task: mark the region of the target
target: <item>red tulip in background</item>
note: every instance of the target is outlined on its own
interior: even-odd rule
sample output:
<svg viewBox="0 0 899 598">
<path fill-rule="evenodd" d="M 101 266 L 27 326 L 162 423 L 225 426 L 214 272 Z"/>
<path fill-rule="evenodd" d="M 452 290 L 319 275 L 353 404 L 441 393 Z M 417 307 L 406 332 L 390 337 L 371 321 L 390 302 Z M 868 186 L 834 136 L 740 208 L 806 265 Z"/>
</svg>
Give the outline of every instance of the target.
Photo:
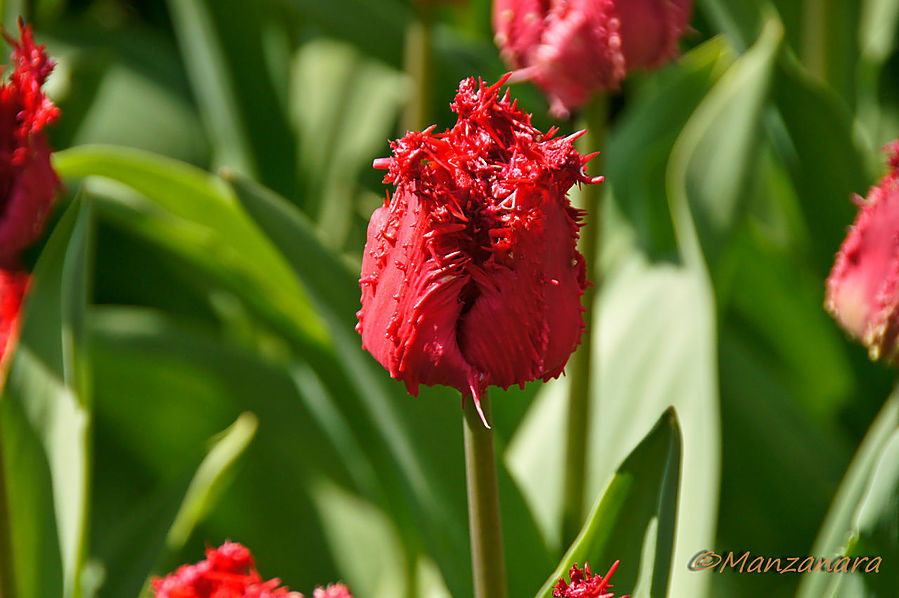
<svg viewBox="0 0 899 598">
<path fill-rule="evenodd" d="M 50 151 L 42 129 L 58 117 L 58 110 L 41 91 L 41 87 L 54 66 L 42 47 L 35 45 L 30 27 L 19 21 L 20 39 L 16 40 L 6 34 L 7 41 L 14 47 L 13 56 L 15 67 L 7 82 L 0 85 L 0 363 L 4 363 L 15 341 L 23 296 L 30 276 L 19 268 L 19 252 L 40 235 L 46 217 L 60 182 L 50 164 Z"/>
<path fill-rule="evenodd" d="M 249 550 L 240 544 L 226 541 L 221 547 L 206 550 L 206 559 L 194 565 L 183 565 L 173 573 L 164 578 L 152 580 L 156 598 L 303 598 L 302 594 L 280 586 L 280 580 L 276 578 L 264 582 L 256 569 Z M 341 583 L 325 589 L 319 588 L 315 590 L 314 598 L 353 598 Z"/>
<path fill-rule="evenodd" d="M 21 304 L 29 279 L 28 273 L 22 271 L 0 270 L 0 363 L 4 363 L 8 350 L 15 342 L 18 330 Z"/>
<path fill-rule="evenodd" d="M 42 93 L 41 87 L 54 67 L 54 62 L 45 53 L 43 45 L 35 45 L 30 26 L 26 26 L 20 21 L 20 41 L 7 36 L 7 41 L 14 46 L 13 56 L 15 67 L 6 84 L 0 86 L 0 266 L 6 267 L 17 261 L 18 253 L 40 235 L 46 217 L 61 183 L 50 165 L 50 149 L 43 132 L 44 127 L 57 119 L 60 110 Z"/>
<path fill-rule="evenodd" d="M 608 590 L 612 585 L 609 580 L 620 562 L 616 561 L 605 576 L 591 575 L 589 564 L 585 563 L 584 568 L 579 568 L 575 562 L 569 573 L 570 583 L 566 583 L 562 577 L 553 589 L 553 598 L 614 598 L 614 594 Z M 620 598 L 629 598 L 627 595 Z"/>
<path fill-rule="evenodd" d="M 632 70 L 657 67 L 675 53 L 677 40 L 688 25 L 692 10 L 692 0 L 494 0 L 493 18 L 496 41 L 506 62 L 519 70 L 515 78 L 533 78 L 549 96 L 553 113 L 561 117 L 587 102 L 594 92 L 618 88 L 621 80 Z"/>
<path fill-rule="evenodd" d="M 375 167 L 389 169 L 384 181 L 396 184 L 396 192 L 371 216 L 361 273 L 362 303 L 357 330 L 361 333 L 364 347 L 396 378 L 404 381 L 410 394 L 416 395 L 419 385 L 445 384 L 472 396 L 480 410 L 479 397 L 489 384 L 504 387 L 558 376 L 580 339 L 583 322 L 580 297 L 585 286 L 584 262 L 576 247 L 581 214 L 570 206 L 566 193 L 576 183 L 600 182 L 584 174 L 584 166 L 591 156 L 583 157 L 572 147 L 575 136 L 554 139 L 554 130 L 544 135 L 530 124 L 530 116 L 497 92 L 504 80 L 488 88 L 471 78 L 464 80 L 451 107 L 459 115 L 455 126 L 443 133 L 411 132 L 392 144 L 393 157 L 375 160 Z"/>
<path fill-rule="evenodd" d="M 860 209 L 856 220 L 841 247 L 827 282 L 826 307 L 848 332 L 868 347 L 872 359 L 882 359 L 899 364 L 899 353 L 896 342 L 899 331 L 899 140 L 886 148 L 890 151 L 889 172 L 870 190 L 866 199 L 855 196 Z"/>
</svg>

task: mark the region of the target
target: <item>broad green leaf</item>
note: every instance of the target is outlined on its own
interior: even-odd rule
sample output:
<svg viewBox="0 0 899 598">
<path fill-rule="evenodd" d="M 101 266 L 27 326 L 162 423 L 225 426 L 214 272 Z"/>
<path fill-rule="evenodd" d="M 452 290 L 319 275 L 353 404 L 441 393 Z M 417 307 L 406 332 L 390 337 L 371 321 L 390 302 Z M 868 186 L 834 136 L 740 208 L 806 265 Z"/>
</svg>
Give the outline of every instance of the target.
<svg viewBox="0 0 899 598">
<path fill-rule="evenodd" d="M 669 179 L 674 193 L 683 193 L 689 208 L 702 251 L 714 278 L 722 254 L 735 227 L 743 214 L 748 188 L 755 170 L 761 117 L 768 94 L 769 84 L 783 35 L 782 25 L 775 19 L 770 19 L 758 40 L 721 78 L 695 111 L 681 133 L 672 151 L 669 166 Z M 684 231 L 678 230 L 679 238 Z"/>
<path fill-rule="evenodd" d="M 549 598 L 559 577 L 566 576 L 572 564 L 589 562 L 594 571 L 602 573 L 606 567 L 618 559 L 622 562 L 613 579 L 615 586 L 621 591 L 648 596 L 664 597 L 667 593 L 672 562 L 681 460 L 681 440 L 680 429 L 673 409 L 669 409 L 616 471 L 598 498 L 582 530 L 563 557 L 559 565 L 536 595 L 540 598 Z M 638 587 L 638 572 L 642 577 Z"/>
<path fill-rule="evenodd" d="M 811 554 L 825 556 L 842 554 L 857 535 L 861 526 L 866 525 L 868 533 L 876 531 L 880 521 L 886 521 L 888 535 L 892 533 L 891 540 L 896 541 L 895 528 L 897 524 L 895 504 L 897 494 L 895 473 L 896 431 L 899 426 L 899 390 L 894 390 L 868 431 L 853 460 L 839 488 L 813 548 Z M 831 594 L 844 575 L 830 575 L 824 572 L 804 575 L 796 598 L 815 598 Z M 885 548 L 896 550 L 894 546 Z"/>
<path fill-rule="evenodd" d="M 37 264 L 28 293 L 25 317 L 1 400 L 6 487 L 16 489 L 9 497 L 11 539 L 15 557 L 15 579 L 19 597 L 26 598 L 60 595 L 68 598 L 81 596 L 81 574 L 84 563 L 89 494 L 91 415 L 90 387 L 83 329 L 83 314 L 88 292 L 92 218 L 90 204 L 76 199 L 57 226 Z M 33 536 L 56 527 L 54 535 Z M 51 545 L 55 534 L 56 546 Z"/>
<path fill-rule="evenodd" d="M 332 249 L 343 250 L 352 232 L 361 232 L 361 227 L 352 228 L 361 218 L 358 200 L 361 190 L 359 180 L 361 174 L 372 172 L 372 158 L 387 150 L 385 140 L 394 134 L 393 127 L 399 110 L 406 99 L 410 87 L 403 74 L 366 57 L 350 45 L 330 40 L 318 39 L 305 43 L 296 54 L 291 69 L 291 96 L 303 99 L 295 103 L 291 115 L 300 136 L 300 152 L 297 166 L 302 172 L 304 186 L 303 209 L 316 223 L 322 239 Z"/>
<path fill-rule="evenodd" d="M 110 193 L 97 198 L 100 209 L 125 227 L 140 233 L 212 273 L 249 304 L 277 322 L 303 345 L 314 351 L 327 345 L 327 335 L 320 319 L 306 297 L 306 293 L 283 259 L 242 211 L 229 187 L 220 179 L 180 162 L 132 149 L 97 146 L 85 146 L 54 154 L 54 165 L 62 178 L 102 177 L 122 183 L 140 194 Z"/>
<path fill-rule="evenodd" d="M 873 597 L 886 598 L 893 594 L 899 585 L 899 430 L 895 430 L 887 442 L 872 472 L 867 488 L 853 521 L 853 529 L 857 531 L 848 546 L 847 555 L 872 557 L 882 559 L 875 571 L 873 562 L 867 566 L 865 574 L 859 574 Z"/>
<path fill-rule="evenodd" d="M 632 223 L 642 246 L 652 256 L 666 256 L 675 252 L 675 239 L 665 193 L 664 174 L 672 148 L 682 128 L 697 105 L 733 62 L 734 56 L 723 36 L 718 36 L 702 44 L 683 56 L 676 65 L 663 70 L 645 82 L 631 98 L 626 111 L 618 120 L 611 133 L 606 154 L 606 184 L 613 188 L 612 198 Z"/>
</svg>

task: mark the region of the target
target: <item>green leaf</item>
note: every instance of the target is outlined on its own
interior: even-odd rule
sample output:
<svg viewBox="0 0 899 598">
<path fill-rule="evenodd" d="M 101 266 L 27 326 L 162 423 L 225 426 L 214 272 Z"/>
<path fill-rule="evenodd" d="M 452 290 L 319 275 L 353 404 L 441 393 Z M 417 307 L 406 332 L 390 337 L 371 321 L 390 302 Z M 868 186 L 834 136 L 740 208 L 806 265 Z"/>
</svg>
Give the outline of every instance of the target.
<svg viewBox="0 0 899 598">
<path fill-rule="evenodd" d="M 226 167 L 259 180 L 289 197 L 295 197 L 298 190 L 296 171 L 296 141 L 287 116 L 289 68 L 289 35 L 293 29 L 266 1 L 248 3 L 240 0 L 176 0 L 167 4 L 197 102 L 214 151 L 213 165 L 215 169 Z"/>
<path fill-rule="evenodd" d="M 563 557 L 559 565 L 537 594 L 537 598 L 549 598 L 558 579 L 566 575 L 572 564 L 590 562 L 592 569 L 600 573 L 614 561 L 620 560 L 621 564 L 613 579 L 616 587 L 644 595 L 662 597 L 667 594 L 674 547 L 674 536 L 681 458 L 681 435 L 675 412 L 671 407 L 617 470 L 597 500 L 582 530 Z"/>
<path fill-rule="evenodd" d="M 120 188 L 97 197 L 98 207 L 121 225 L 151 239 L 206 270 L 253 307 L 277 323 L 305 348 L 314 352 L 327 346 L 328 338 L 323 323 L 307 298 L 305 291 L 281 256 L 242 211 L 229 187 L 220 179 L 183 163 L 137 150 L 102 146 L 84 146 L 54 154 L 54 166 L 62 178 L 102 177 L 124 184 L 139 194 L 121 192 Z"/>
<path fill-rule="evenodd" d="M 17 490 L 9 498 L 11 537 L 15 558 L 15 575 L 19 597 L 26 598 L 59 595 L 69 598 L 81 596 L 81 574 L 84 563 L 89 494 L 91 416 L 90 389 L 83 331 L 83 315 L 88 292 L 89 260 L 92 235 L 91 205 L 77 199 L 69 208 L 51 237 L 35 269 L 27 297 L 26 311 L 1 402 L 3 431 L 2 438 L 7 487 Z M 51 535 L 35 536 L 55 528 Z M 51 544 L 56 535 L 56 547 Z"/>
<path fill-rule="evenodd" d="M 157 558 L 157 565 L 152 575 L 160 575 L 174 567 L 174 558 L 184 546 L 198 524 L 217 501 L 218 496 L 224 491 L 230 481 L 226 476 L 251 442 L 258 428 L 258 420 L 254 414 L 248 412 L 241 414 L 235 422 L 213 439 L 213 445 L 198 467 L 188 486 L 177 512 L 169 527 L 165 540 L 165 552 Z M 151 596 L 151 576 L 147 577 L 141 594 L 147 597 Z"/>
<path fill-rule="evenodd" d="M 226 61 L 223 44 L 216 31 L 212 13 L 204 0 L 175 0 L 168 3 L 186 66 L 215 152 L 214 163 L 217 167 L 230 167 L 248 175 L 258 175 L 258 168 L 250 141 L 242 119 L 235 81 Z"/>
<path fill-rule="evenodd" d="M 361 189 L 358 180 L 362 173 L 371 173 L 372 158 L 385 150 L 385 139 L 393 135 L 393 129 L 399 109 L 406 101 L 408 86 L 403 74 L 365 56 L 352 46 L 332 40 L 318 39 L 305 43 L 297 53 L 291 70 L 292 96 L 304 98 L 295 105 L 292 115 L 300 136 L 300 166 L 304 183 L 303 210 L 316 222 L 322 240 L 330 247 L 341 251 L 353 232 L 352 225 L 360 221 L 360 209 L 357 205 Z"/>
<path fill-rule="evenodd" d="M 896 543 L 899 518 L 896 506 L 899 495 L 899 471 L 896 467 L 899 444 L 897 437 L 899 426 L 899 388 L 897 388 L 880 411 L 861 444 L 839 488 L 812 550 L 812 554 L 826 557 L 832 555 L 849 554 L 861 547 L 865 555 L 881 555 L 885 563 L 887 582 L 896 579 L 896 563 L 899 558 L 899 548 Z M 812 598 L 835 595 L 845 576 L 818 572 L 804 575 L 796 598 Z M 888 596 L 891 594 L 875 592 L 875 596 Z M 894 591 L 896 586 L 893 582 L 889 591 Z M 870 579 L 876 584 L 882 580 Z"/>
<path fill-rule="evenodd" d="M 809 235 L 814 266 L 823 278 L 833 264 L 833 255 L 845 234 L 846 226 L 851 223 L 856 209 L 851 200 L 852 194 L 865 192 L 868 183 L 863 156 L 854 139 L 852 116 L 833 93 L 801 69 L 796 62 L 785 57 L 779 61 L 775 79 L 774 98 L 789 140 L 788 145 L 775 139 L 775 146 L 788 169 L 808 227 L 814 233 Z"/>
<path fill-rule="evenodd" d="M 610 137 L 606 160 L 607 185 L 612 187 L 612 196 L 617 206 L 631 221 L 643 248 L 651 255 L 669 256 L 677 250 L 665 190 L 665 170 L 675 141 L 696 106 L 733 63 L 735 56 L 723 36 L 717 36 L 686 53 L 674 66 L 664 69 L 645 82 L 630 100 L 627 110 L 615 125 Z"/>
<path fill-rule="evenodd" d="M 198 468 L 188 488 L 181 506 L 168 532 L 166 543 L 169 550 L 176 551 L 183 547 L 197 523 L 215 501 L 216 497 L 223 489 L 223 476 L 233 465 L 249 444 L 255 434 L 258 424 L 257 418 L 251 413 L 243 413 L 229 428 L 224 431 Z"/>
<path fill-rule="evenodd" d="M 303 22 L 314 24 L 321 32 L 356 45 L 366 54 L 397 66 L 401 65 L 405 27 L 412 17 L 412 12 L 407 4 L 394 0 L 382 0 L 376 4 L 361 0 L 337 0 L 325 3 L 318 0 L 280 0 L 281 3 L 295 11 Z"/>
<path fill-rule="evenodd" d="M 681 133 L 672 151 L 668 171 L 669 188 L 674 202 L 686 202 L 692 217 L 692 224 L 687 225 L 675 215 L 676 230 L 682 249 L 689 235 L 682 226 L 694 227 L 701 249 L 714 277 L 721 255 L 744 211 L 747 192 L 755 166 L 762 112 L 767 99 L 770 79 L 783 36 L 783 26 L 773 17 L 765 26 L 758 40 L 721 78 L 695 111 Z"/>
</svg>

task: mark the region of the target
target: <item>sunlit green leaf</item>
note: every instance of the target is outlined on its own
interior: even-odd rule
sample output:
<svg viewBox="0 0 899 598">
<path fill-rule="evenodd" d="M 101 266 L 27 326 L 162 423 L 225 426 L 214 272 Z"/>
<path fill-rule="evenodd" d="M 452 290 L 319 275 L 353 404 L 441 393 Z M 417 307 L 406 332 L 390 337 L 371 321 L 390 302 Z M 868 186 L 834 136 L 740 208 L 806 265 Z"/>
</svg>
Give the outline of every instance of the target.
<svg viewBox="0 0 899 598">
<path fill-rule="evenodd" d="M 614 577 L 615 586 L 622 591 L 637 593 L 638 571 L 644 576 L 640 580 L 642 595 L 664 597 L 667 593 L 674 546 L 674 531 L 681 461 L 681 438 L 676 416 L 671 408 L 659 421 L 616 471 L 598 498 L 582 530 L 563 557 L 559 565 L 536 595 L 540 598 L 549 598 L 558 579 L 566 575 L 573 564 L 589 562 L 595 572 L 602 573 L 606 567 L 618 559 L 622 562 Z M 640 562 L 644 554 L 651 560 L 651 564 Z"/>
</svg>

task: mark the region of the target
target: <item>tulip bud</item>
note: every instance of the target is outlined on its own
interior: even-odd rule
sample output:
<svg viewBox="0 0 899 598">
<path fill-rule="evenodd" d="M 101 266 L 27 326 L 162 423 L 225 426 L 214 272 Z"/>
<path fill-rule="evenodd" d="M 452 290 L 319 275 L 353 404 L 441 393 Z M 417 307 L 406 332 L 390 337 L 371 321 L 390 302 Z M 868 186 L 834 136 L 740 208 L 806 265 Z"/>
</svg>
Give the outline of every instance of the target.
<svg viewBox="0 0 899 598">
<path fill-rule="evenodd" d="M 584 174 L 585 159 L 573 147 L 575 136 L 554 139 L 554 130 L 545 135 L 530 125 L 530 118 L 506 97 L 498 98 L 500 82 L 488 88 L 471 78 L 462 82 L 452 108 L 459 116 L 455 125 L 439 136 L 432 129 L 411 133 L 391 144 L 394 157 L 376 160 L 375 167 L 389 169 L 384 181 L 396 184 L 396 191 L 370 218 L 360 280 L 362 295 L 357 330 L 361 333 L 364 347 L 396 378 L 404 381 L 410 394 L 417 395 L 419 385 L 445 384 L 473 396 L 480 411 L 480 396 L 488 385 L 508 386 L 558 376 L 580 339 L 583 322 L 580 298 L 586 283 L 583 258 L 575 248 L 582 214 L 571 207 L 566 194 L 573 184 L 601 182 Z"/>
<path fill-rule="evenodd" d="M 889 171 L 877 185 L 869 190 L 867 198 L 855 197 L 860 209 L 856 219 L 838 252 L 834 266 L 828 278 L 825 306 L 847 332 L 867 346 L 872 359 L 883 359 L 894 364 L 899 364 L 896 339 L 899 332 L 899 243 L 899 142 L 895 142 L 888 147 L 891 154 Z"/>
<path fill-rule="evenodd" d="M 583 570 L 575 563 L 569 572 L 570 584 L 561 577 L 553 590 L 553 598 L 614 598 L 613 593 L 608 589 L 612 587 L 611 578 L 620 561 L 616 561 L 605 576 L 591 574 L 589 564 L 585 562 Z M 627 595 L 620 598 L 629 598 Z"/>
<path fill-rule="evenodd" d="M 55 64 L 46 54 L 42 45 L 35 45 L 30 27 L 19 21 L 20 39 L 16 40 L 7 35 L 7 41 L 14 46 L 15 68 L 7 83 L 0 85 L 0 265 L 7 266 L 15 262 L 19 252 L 39 236 L 60 182 L 50 163 L 50 149 L 42 129 L 58 118 L 59 110 L 43 93 L 41 87 Z"/>
<path fill-rule="evenodd" d="M 516 79 L 533 78 L 549 97 L 553 113 L 560 117 L 586 103 L 594 92 L 618 88 L 621 80 L 632 70 L 656 68 L 675 53 L 677 40 L 689 23 L 693 0 L 494 0 L 493 19 L 496 41 L 506 62 L 518 70 Z"/>
</svg>

